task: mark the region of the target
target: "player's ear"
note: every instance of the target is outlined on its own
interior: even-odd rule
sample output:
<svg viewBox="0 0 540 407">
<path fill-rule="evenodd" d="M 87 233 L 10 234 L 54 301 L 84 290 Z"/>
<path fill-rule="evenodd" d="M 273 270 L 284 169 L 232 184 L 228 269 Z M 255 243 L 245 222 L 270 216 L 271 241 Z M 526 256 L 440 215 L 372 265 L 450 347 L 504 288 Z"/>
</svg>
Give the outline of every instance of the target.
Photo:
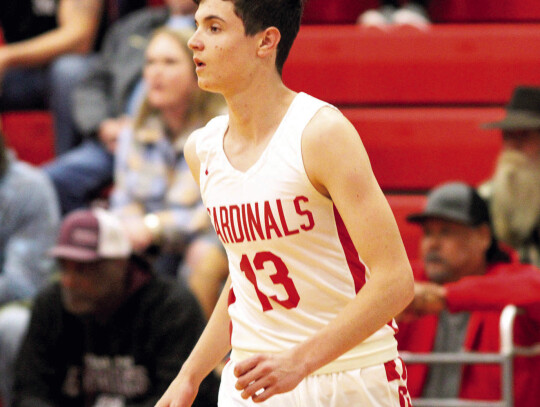
<svg viewBox="0 0 540 407">
<path fill-rule="evenodd" d="M 280 41 L 281 37 L 280 31 L 275 27 L 268 27 L 260 33 L 260 36 L 258 44 L 258 50 L 257 52 L 258 56 L 263 57 L 267 56 L 270 53 L 275 52 Z"/>
</svg>

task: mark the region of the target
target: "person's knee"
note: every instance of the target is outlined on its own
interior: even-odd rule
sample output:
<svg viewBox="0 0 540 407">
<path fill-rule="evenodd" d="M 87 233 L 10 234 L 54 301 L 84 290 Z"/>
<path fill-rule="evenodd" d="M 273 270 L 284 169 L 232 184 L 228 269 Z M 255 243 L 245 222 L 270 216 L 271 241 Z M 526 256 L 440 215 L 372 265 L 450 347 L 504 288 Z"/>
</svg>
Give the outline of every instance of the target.
<svg viewBox="0 0 540 407">
<path fill-rule="evenodd" d="M 193 241 L 186 250 L 185 261 L 188 268 L 193 271 L 205 272 L 207 271 L 222 274 L 220 270 L 227 269 L 227 260 L 225 252 L 222 246 L 218 243 L 202 238 Z"/>
<path fill-rule="evenodd" d="M 219 242 L 210 241 L 203 238 L 194 241 L 187 247 L 184 268 L 182 272 L 182 277 L 186 280 L 189 287 L 198 300 L 207 318 L 210 316 L 216 304 L 223 286 L 228 276 L 228 264 L 226 255 L 224 250 Z"/>
<path fill-rule="evenodd" d="M 30 310 L 22 305 L 10 305 L 0 310 L 0 348 L 5 355 L 15 355 L 22 341 L 28 327 L 30 316 Z"/>
<path fill-rule="evenodd" d="M 89 72 L 89 65 L 88 56 L 84 55 L 79 55 L 69 54 L 57 58 L 51 63 L 50 70 L 50 78 L 53 86 L 64 86 L 74 84 L 83 78 Z"/>
<path fill-rule="evenodd" d="M 16 304 L 0 308 L 0 398 L 4 405 L 9 406 L 11 399 L 11 390 L 13 382 L 14 364 L 28 327 L 30 318 L 30 310 L 22 305 Z"/>
</svg>

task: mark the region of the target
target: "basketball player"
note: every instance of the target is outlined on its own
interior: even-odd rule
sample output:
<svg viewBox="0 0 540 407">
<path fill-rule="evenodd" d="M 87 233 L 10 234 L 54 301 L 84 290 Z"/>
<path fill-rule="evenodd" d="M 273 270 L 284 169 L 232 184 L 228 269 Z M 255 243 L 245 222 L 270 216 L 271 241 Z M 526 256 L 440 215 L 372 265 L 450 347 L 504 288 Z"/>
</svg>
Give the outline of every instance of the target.
<svg viewBox="0 0 540 407">
<path fill-rule="evenodd" d="M 279 407 L 310 406 L 407 406 L 410 402 L 405 380 L 406 372 L 396 350 L 394 317 L 411 301 L 413 294 L 412 272 L 392 213 L 373 175 L 366 152 L 353 126 L 335 108 L 304 93 L 295 93 L 284 85 L 281 78 L 282 67 L 299 28 L 302 11 L 302 0 L 201 0 L 195 17 L 198 28 L 188 44 L 193 49 L 199 86 L 203 89 L 223 94 L 228 104 L 228 115 L 216 118 L 191 136 L 185 148 L 186 158 L 201 188 L 203 200 L 218 235 L 225 247 L 229 258 L 230 277 L 204 333 L 178 375 L 157 405 L 161 407 L 189 406 L 202 379 L 232 350 L 229 363 L 224 367 L 218 404 L 222 407 L 262 405 Z"/>
</svg>

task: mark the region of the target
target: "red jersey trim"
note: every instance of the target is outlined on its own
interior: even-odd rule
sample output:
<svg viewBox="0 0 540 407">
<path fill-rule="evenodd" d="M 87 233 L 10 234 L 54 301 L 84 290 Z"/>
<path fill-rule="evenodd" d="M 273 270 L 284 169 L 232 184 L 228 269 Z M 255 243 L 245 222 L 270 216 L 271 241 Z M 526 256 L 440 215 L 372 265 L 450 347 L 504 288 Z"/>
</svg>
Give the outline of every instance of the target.
<svg viewBox="0 0 540 407">
<path fill-rule="evenodd" d="M 366 267 L 361 261 L 358 253 L 355 247 L 343 221 L 335 205 L 333 207 L 335 220 L 337 228 L 339 239 L 345 255 L 346 260 L 354 282 L 355 287 L 355 291 L 357 294 L 366 282 Z"/>
<path fill-rule="evenodd" d="M 236 301 L 236 296 L 235 296 L 233 288 L 231 287 L 229 291 L 228 298 L 228 307 Z M 229 336 L 230 344 L 232 341 L 232 337 L 233 327 L 232 320 L 230 320 L 229 325 Z"/>
</svg>

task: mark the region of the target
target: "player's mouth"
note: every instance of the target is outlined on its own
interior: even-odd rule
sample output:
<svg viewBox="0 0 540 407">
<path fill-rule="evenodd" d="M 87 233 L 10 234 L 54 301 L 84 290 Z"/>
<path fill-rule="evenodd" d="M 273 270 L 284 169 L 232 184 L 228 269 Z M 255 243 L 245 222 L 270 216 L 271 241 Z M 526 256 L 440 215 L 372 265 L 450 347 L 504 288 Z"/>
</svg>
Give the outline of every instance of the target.
<svg viewBox="0 0 540 407">
<path fill-rule="evenodd" d="M 193 58 L 196 68 L 196 72 L 198 72 L 203 69 L 206 65 L 206 64 L 199 59 L 197 58 Z"/>
</svg>

